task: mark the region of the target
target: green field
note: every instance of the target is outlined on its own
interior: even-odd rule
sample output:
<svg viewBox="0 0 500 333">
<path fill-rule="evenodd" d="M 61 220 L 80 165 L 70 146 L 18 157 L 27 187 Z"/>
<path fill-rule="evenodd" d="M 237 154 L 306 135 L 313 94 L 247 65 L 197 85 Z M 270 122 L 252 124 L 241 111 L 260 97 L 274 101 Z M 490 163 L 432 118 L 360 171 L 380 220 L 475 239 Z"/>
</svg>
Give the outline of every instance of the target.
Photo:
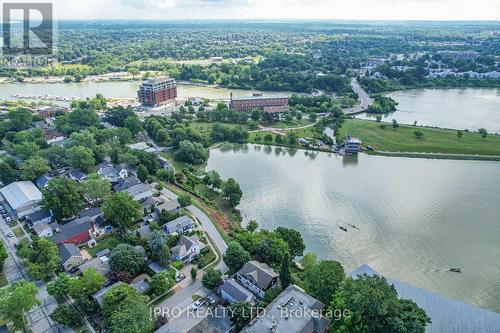
<svg viewBox="0 0 500 333">
<path fill-rule="evenodd" d="M 105 249 L 109 249 L 110 251 L 117 246 L 121 242 L 114 236 L 108 236 L 107 238 L 101 241 L 99 241 L 95 247 L 89 249 L 89 253 L 94 257 L 95 257 L 96 253 L 100 251 Z"/>
<path fill-rule="evenodd" d="M 376 150 L 395 152 L 409 152 L 432 153 L 455 154 L 480 155 L 500 155 L 500 136 L 494 135 L 489 135 L 483 139 L 480 134 L 474 133 L 464 132 L 461 138 L 457 138 L 457 131 L 431 128 L 407 126 L 401 126 L 397 129 L 393 129 L 391 124 L 386 124 L 384 129 L 379 128 L 382 123 L 355 119 L 353 120 L 346 120 L 342 127 L 340 132 L 341 136 L 349 135 L 360 138 L 363 142 L 364 146 L 369 145 L 373 146 Z M 414 135 L 417 130 L 423 132 L 423 137 L 419 139 Z"/>
</svg>

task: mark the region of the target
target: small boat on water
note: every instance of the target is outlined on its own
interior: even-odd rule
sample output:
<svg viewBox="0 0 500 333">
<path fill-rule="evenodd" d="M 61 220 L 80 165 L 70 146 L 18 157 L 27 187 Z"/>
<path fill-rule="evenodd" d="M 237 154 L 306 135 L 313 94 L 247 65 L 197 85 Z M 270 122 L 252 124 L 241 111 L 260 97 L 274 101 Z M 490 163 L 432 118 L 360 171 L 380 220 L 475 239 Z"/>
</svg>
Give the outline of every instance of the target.
<svg viewBox="0 0 500 333">
<path fill-rule="evenodd" d="M 360 230 L 358 227 L 352 224 L 347 224 L 352 228 L 358 230 Z"/>
<path fill-rule="evenodd" d="M 450 268 L 451 273 L 452 272 L 459 273 L 461 272 L 461 269 L 459 268 Z"/>
<path fill-rule="evenodd" d="M 342 226 L 338 227 L 343 231 L 346 232 L 348 231 L 347 228 L 346 228 Z"/>
</svg>

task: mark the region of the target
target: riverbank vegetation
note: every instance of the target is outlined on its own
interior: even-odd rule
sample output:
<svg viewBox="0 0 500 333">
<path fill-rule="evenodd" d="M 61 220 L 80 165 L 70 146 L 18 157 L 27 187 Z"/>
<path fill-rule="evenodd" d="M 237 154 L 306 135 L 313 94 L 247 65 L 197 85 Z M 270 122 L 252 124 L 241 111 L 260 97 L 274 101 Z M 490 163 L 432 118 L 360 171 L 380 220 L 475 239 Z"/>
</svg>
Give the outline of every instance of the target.
<svg viewBox="0 0 500 333">
<path fill-rule="evenodd" d="M 483 155 L 491 155 L 500 156 L 500 136 L 496 135 L 488 135 L 484 137 L 479 133 L 424 127 L 420 127 L 401 125 L 397 128 L 393 128 L 392 124 L 370 121 L 354 119 L 349 119 L 345 121 L 339 136 L 350 135 L 361 138 L 363 145 L 371 145 L 377 150 L 396 152 L 411 152 L 434 153 L 452 154 Z M 416 136 L 415 131 L 419 131 L 421 135 Z"/>
</svg>

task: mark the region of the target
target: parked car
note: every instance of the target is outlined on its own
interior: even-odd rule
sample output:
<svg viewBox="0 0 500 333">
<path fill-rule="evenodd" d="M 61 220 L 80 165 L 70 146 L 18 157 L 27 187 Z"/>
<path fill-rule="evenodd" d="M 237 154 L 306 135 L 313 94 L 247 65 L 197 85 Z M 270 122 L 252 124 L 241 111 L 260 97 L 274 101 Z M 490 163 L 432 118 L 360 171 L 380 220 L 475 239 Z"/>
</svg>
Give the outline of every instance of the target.
<svg viewBox="0 0 500 333">
<path fill-rule="evenodd" d="M 217 302 L 216 301 L 215 298 L 211 296 L 207 296 L 206 298 L 209 303 L 213 305 Z"/>
<path fill-rule="evenodd" d="M 7 234 L 8 239 L 9 238 L 13 238 L 14 236 L 15 235 L 11 232 Z"/>
<path fill-rule="evenodd" d="M 184 274 L 179 274 L 175 279 L 176 282 L 179 282 L 186 278 L 186 275 Z"/>
<path fill-rule="evenodd" d="M 13 220 L 9 217 L 6 217 L 5 220 L 6 223 L 9 223 Z"/>
<path fill-rule="evenodd" d="M 199 299 L 192 304 L 192 308 L 195 309 L 197 309 L 201 307 L 205 303 L 205 299 L 203 298 L 201 298 Z"/>
</svg>

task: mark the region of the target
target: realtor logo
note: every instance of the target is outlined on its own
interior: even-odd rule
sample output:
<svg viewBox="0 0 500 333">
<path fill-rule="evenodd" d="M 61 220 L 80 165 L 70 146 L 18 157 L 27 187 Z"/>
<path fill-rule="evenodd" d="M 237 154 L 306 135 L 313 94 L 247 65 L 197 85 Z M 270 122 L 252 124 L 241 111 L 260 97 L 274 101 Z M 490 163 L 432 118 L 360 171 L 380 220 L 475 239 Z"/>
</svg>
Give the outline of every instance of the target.
<svg viewBox="0 0 500 333">
<path fill-rule="evenodd" d="M 53 7 L 53 3 L 27 3 L 3 2 L 2 9 L 3 45 L 2 50 L 4 55 L 52 55 L 54 50 L 54 34 Z"/>
</svg>

